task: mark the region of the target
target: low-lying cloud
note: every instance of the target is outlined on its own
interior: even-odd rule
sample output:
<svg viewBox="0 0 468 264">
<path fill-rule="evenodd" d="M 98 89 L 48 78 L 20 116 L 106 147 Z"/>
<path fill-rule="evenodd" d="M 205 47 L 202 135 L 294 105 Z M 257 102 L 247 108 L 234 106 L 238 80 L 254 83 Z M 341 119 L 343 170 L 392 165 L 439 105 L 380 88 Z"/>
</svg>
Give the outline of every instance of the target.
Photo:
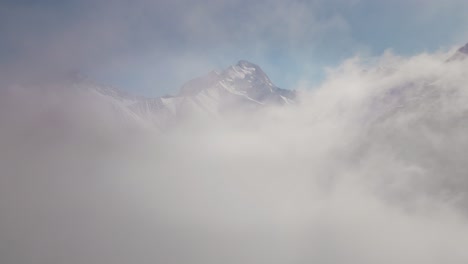
<svg viewBox="0 0 468 264">
<path fill-rule="evenodd" d="M 354 263 L 466 263 L 468 239 L 466 181 L 468 138 L 464 121 L 468 109 L 466 61 L 445 62 L 447 54 L 422 54 L 408 59 L 387 53 L 370 64 L 359 58 L 350 59 L 329 72 L 327 80 L 315 90 L 299 92 L 299 104 L 291 107 L 268 108 L 247 116 L 229 117 L 219 120 L 188 120 L 162 132 L 116 121 L 112 110 L 85 93 L 57 84 L 39 88 L 5 87 L 0 98 L 0 259 L 2 263 Z"/>
</svg>

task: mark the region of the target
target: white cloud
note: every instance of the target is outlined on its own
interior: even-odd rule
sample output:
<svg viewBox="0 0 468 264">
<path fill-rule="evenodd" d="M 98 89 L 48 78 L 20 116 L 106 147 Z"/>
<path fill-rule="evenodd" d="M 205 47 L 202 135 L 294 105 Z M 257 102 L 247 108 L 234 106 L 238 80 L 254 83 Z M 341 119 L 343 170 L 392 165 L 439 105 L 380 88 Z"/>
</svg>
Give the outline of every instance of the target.
<svg viewBox="0 0 468 264">
<path fill-rule="evenodd" d="M 107 109 L 87 95 L 61 87 L 0 89 L 0 144 L 2 151 L 0 161 L 0 259 L 6 263 L 168 263 L 466 263 L 467 226 L 465 161 L 468 140 L 464 120 L 468 104 L 465 90 L 467 62 L 444 63 L 447 54 L 426 54 L 405 58 L 387 53 L 370 64 L 358 58 L 350 59 L 331 71 L 326 81 L 314 92 L 301 91 L 301 105 L 289 108 L 274 108 L 237 119 L 183 123 L 163 134 L 114 122 L 112 109 Z"/>
</svg>

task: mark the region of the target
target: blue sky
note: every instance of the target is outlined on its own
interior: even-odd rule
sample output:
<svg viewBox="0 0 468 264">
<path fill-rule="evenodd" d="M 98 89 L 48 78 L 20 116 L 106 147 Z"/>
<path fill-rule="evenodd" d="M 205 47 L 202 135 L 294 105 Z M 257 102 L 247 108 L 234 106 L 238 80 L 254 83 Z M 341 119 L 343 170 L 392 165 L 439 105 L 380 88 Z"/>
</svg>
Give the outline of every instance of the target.
<svg viewBox="0 0 468 264">
<path fill-rule="evenodd" d="M 357 55 L 376 56 L 389 49 L 398 54 L 409 55 L 449 48 L 468 42 L 468 0 L 407 0 L 381 1 L 377 0 L 255 1 L 240 0 L 228 1 L 191 1 L 187 0 L 159 1 L 142 0 L 130 1 L 77 0 L 67 1 L 17 1 L 0 2 L 0 65 L 4 76 L 29 75 L 33 78 L 56 75 L 68 72 L 79 71 L 102 83 L 107 83 L 136 94 L 152 96 L 174 93 L 185 81 L 208 72 L 213 69 L 224 68 L 243 58 L 259 64 L 278 86 L 291 89 L 305 83 L 312 86 L 320 82 L 324 75 L 324 68 L 336 65 L 346 58 Z"/>
</svg>

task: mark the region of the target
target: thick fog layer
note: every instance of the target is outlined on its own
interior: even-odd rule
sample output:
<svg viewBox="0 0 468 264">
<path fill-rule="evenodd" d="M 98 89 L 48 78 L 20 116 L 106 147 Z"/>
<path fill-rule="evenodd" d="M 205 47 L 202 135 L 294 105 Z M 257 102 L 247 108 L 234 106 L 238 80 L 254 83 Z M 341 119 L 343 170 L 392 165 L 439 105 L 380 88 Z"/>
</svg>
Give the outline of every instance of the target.
<svg viewBox="0 0 468 264">
<path fill-rule="evenodd" d="M 330 71 L 327 79 L 319 88 L 299 92 L 298 105 L 264 109 L 257 112 L 214 118 L 192 117 L 162 131 L 119 120 L 112 109 L 90 95 L 59 82 L 36 87 L 12 86 L 2 87 L 0 101 L 0 262 L 8 264 L 149 263 L 270 263 L 412 263 L 468 263 L 467 183 L 468 129 L 466 120 L 468 111 L 468 61 L 445 62 L 448 54 L 424 54 L 408 59 L 385 53 L 381 58 L 370 62 L 355 58 Z"/>
</svg>

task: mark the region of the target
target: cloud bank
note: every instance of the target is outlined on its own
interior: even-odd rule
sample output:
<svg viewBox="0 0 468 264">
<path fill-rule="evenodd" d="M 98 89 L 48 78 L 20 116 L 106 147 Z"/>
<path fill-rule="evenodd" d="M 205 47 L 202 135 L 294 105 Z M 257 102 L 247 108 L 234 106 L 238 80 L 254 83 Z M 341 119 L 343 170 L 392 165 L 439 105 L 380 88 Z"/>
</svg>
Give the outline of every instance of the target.
<svg viewBox="0 0 468 264">
<path fill-rule="evenodd" d="M 468 242 L 466 161 L 468 142 L 465 120 L 468 106 L 466 61 L 445 62 L 448 53 L 424 54 L 407 58 L 387 53 L 371 62 L 358 57 L 347 60 L 337 68 L 330 69 L 326 81 L 317 89 L 300 93 L 297 106 L 265 109 L 255 114 L 229 117 L 221 120 L 189 119 L 163 133 L 117 120 L 112 110 L 88 94 L 60 82 L 36 87 L 3 86 L 0 98 L 0 263 L 45 263 L 357 263 L 466 263 L 468 256 L 466 246 Z"/>
</svg>

